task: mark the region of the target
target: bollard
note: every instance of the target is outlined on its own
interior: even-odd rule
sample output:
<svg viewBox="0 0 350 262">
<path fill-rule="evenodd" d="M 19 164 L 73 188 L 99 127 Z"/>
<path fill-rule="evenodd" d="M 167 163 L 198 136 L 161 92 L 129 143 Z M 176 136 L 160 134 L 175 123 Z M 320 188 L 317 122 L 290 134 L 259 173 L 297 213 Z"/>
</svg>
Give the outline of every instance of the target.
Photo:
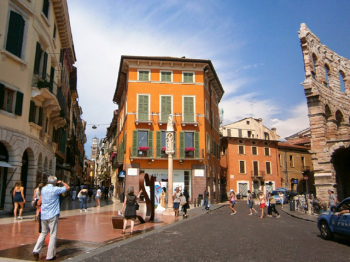
<svg viewBox="0 0 350 262">
<path fill-rule="evenodd" d="M 196 197 L 194 200 L 194 207 L 196 207 Z"/>
</svg>

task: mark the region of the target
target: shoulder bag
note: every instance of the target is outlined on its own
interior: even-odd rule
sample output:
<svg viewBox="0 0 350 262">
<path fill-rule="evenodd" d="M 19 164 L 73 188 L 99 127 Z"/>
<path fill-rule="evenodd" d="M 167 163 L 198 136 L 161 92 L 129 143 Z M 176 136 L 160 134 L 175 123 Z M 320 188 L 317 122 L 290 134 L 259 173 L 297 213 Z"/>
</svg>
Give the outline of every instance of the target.
<svg viewBox="0 0 350 262">
<path fill-rule="evenodd" d="M 187 203 L 185 195 L 184 197 L 183 195 L 180 199 L 180 205 L 182 206 L 186 204 Z"/>
</svg>

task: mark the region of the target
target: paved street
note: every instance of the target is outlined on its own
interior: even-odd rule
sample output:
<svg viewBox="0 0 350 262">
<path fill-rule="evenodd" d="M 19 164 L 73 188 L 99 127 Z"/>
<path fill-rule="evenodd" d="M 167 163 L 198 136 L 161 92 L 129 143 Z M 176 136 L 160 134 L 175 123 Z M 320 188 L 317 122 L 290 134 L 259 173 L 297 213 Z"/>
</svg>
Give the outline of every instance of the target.
<svg viewBox="0 0 350 262">
<path fill-rule="evenodd" d="M 158 213 L 156 223 L 147 223 L 147 225 L 138 225 L 135 229 L 136 233 L 132 236 L 128 234 L 121 236 L 120 231 L 111 227 L 110 218 L 121 205 L 117 202 L 113 205 L 104 207 L 100 210 L 90 208 L 88 214 L 81 214 L 76 210 L 62 212 L 62 218 L 60 222 L 57 249 L 57 261 L 132 261 L 350 261 L 350 239 L 336 236 L 334 241 L 326 241 L 320 238 L 316 223 L 293 217 L 285 213 L 278 207 L 282 218 L 267 218 L 261 219 L 257 216 L 248 216 L 247 203 L 243 201 L 236 203 L 238 214 L 231 216 L 228 206 L 214 205 L 215 210 L 207 212 L 200 208 L 192 208 L 189 219 L 163 217 Z M 37 236 L 37 229 L 34 221 L 28 221 L 2 225 L 1 232 L 10 231 L 9 236 L 3 233 L 2 238 L 6 238 L 8 242 L 18 242 L 16 247 L 3 248 L 1 243 L 0 261 L 27 261 L 32 259 L 31 252 Z M 45 247 L 39 261 L 45 261 Z"/>
</svg>

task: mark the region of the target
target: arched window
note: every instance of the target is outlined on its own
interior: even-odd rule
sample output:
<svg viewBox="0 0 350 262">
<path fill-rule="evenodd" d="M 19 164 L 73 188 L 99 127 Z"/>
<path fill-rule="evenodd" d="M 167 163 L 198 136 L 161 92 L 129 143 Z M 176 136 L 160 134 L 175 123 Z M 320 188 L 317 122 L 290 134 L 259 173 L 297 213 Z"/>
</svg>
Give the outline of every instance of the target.
<svg viewBox="0 0 350 262">
<path fill-rule="evenodd" d="M 343 121 L 343 115 L 340 110 L 337 110 L 335 115 L 337 128 L 337 130 Z"/>
<path fill-rule="evenodd" d="M 317 60 L 318 60 L 316 55 L 313 53 L 312 54 L 313 70 L 311 73 L 313 78 L 316 78 L 317 72 Z"/>
<path fill-rule="evenodd" d="M 329 84 L 329 77 L 330 69 L 328 65 L 326 63 L 325 65 L 325 73 L 326 83 L 325 84 L 328 88 Z"/>
<path fill-rule="evenodd" d="M 345 75 L 343 71 L 340 70 L 339 73 L 340 87 L 341 91 L 345 93 L 345 83 L 344 78 L 345 80 Z"/>
<path fill-rule="evenodd" d="M 328 105 L 325 105 L 325 115 L 326 119 L 327 119 L 332 116 L 332 113 Z"/>
</svg>

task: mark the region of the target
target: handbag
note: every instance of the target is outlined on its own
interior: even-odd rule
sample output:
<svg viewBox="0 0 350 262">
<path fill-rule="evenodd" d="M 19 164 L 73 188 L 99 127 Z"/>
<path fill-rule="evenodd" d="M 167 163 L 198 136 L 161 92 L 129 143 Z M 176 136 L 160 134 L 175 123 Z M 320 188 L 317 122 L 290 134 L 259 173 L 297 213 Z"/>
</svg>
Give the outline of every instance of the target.
<svg viewBox="0 0 350 262">
<path fill-rule="evenodd" d="M 184 197 L 183 195 L 180 199 L 180 205 L 182 206 L 186 204 L 187 203 L 185 195 Z"/>
<path fill-rule="evenodd" d="M 139 205 L 135 200 L 135 210 L 139 210 Z"/>
<path fill-rule="evenodd" d="M 36 200 L 32 200 L 34 201 L 31 201 L 31 204 L 34 208 L 36 205 Z"/>
</svg>

